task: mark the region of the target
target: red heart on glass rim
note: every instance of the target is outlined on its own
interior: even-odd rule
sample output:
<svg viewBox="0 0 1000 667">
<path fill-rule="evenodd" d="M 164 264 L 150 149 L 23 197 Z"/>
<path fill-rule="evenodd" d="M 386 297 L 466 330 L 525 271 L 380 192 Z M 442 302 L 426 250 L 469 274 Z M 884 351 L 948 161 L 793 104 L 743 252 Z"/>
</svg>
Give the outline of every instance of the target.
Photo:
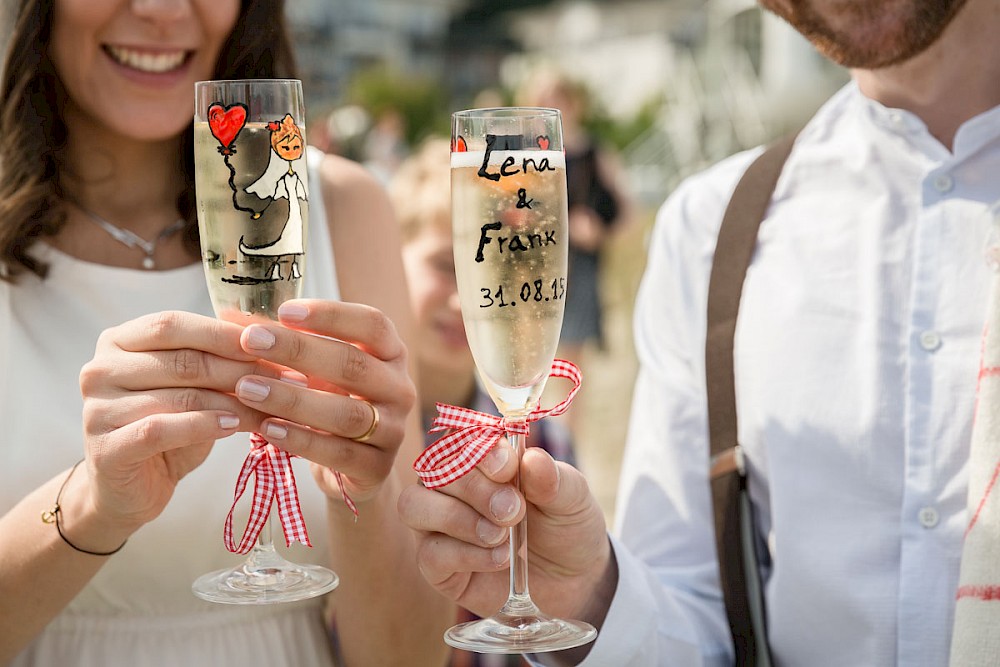
<svg viewBox="0 0 1000 667">
<path fill-rule="evenodd" d="M 539 147 L 543 150 L 548 150 L 550 143 L 549 136 L 541 135 L 536 138 L 536 142 Z"/>
<path fill-rule="evenodd" d="M 210 130 L 213 135 L 223 146 L 228 148 L 232 143 L 245 124 L 247 115 L 247 108 L 241 104 L 235 104 L 228 107 L 215 103 L 208 108 L 208 121 Z"/>
</svg>

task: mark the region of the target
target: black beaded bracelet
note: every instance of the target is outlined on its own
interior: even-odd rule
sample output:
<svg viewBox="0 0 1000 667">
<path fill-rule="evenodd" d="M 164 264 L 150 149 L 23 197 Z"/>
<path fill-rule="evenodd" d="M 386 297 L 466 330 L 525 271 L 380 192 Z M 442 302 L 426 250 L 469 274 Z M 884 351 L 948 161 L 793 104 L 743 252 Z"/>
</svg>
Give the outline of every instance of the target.
<svg viewBox="0 0 1000 667">
<path fill-rule="evenodd" d="M 127 542 L 127 540 L 114 550 L 107 552 L 97 552 L 81 548 L 72 543 L 63 532 L 60 519 L 61 511 L 60 501 L 63 492 L 69 480 L 72 476 L 77 468 L 83 462 L 82 460 L 74 464 L 58 491 L 56 500 L 51 510 L 42 511 L 41 517 L 42 521 L 47 524 L 55 524 L 58 533 L 61 539 L 68 545 L 75 550 L 82 553 L 98 556 L 109 556 L 114 554 L 121 550 Z"/>
</svg>

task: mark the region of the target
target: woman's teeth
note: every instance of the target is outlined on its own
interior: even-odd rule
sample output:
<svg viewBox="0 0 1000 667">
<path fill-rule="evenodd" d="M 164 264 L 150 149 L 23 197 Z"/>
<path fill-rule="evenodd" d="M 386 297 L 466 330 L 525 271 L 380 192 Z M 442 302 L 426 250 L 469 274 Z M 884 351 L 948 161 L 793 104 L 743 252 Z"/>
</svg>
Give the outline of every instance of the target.
<svg viewBox="0 0 1000 667">
<path fill-rule="evenodd" d="M 119 63 L 137 70 L 150 73 L 164 73 L 177 68 L 182 64 L 186 56 L 185 51 L 153 53 L 142 51 L 137 51 L 120 47 L 108 46 L 106 51 Z"/>
</svg>

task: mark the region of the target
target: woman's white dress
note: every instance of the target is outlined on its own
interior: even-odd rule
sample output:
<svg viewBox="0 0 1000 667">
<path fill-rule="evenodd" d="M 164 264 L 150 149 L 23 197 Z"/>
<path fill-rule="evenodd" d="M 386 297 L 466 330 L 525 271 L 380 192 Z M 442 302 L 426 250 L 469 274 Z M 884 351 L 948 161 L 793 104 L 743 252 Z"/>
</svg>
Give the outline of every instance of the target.
<svg viewBox="0 0 1000 667">
<path fill-rule="evenodd" d="M 15 667 L 44 666 L 105 667 L 255 665 L 307 667 L 335 663 L 321 613 L 322 601 L 259 606 L 220 605 L 202 601 L 191 594 L 191 583 L 201 574 L 240 563 L 243 557 L 225 551 L 222 526 L 232 500 L 234 485 L 248 446 L 248 435 L 240 433 L 217 443 L 205 463 L 182 480 L 163 514 L 132 536 L 123 550 L 111 558 L 86 587 L 13 663 Z M 45 281 L 26 276 L 14 286 L 0 282 L 0 424 L 0 514 L 6 513 L 25 495 L 82 457 L 81 401 L 78 378 L 82 365 L 92 358 L 99 333 L 105 329 L 152 311 L 181 310 L 213 315 L 201 263 L 169 271 L 128 270 L 86 263 L 44 246 L 37 252 L 51 267 Z M 313 197 L 304 296 L 339 299 L 328 227 L 321 195 Z M 294 460 L 301 501 L 314 549 L 296 545 L 286 554 L 293 561 L 323 562 L 326 550 L 324 495 L 317 489 L 304 460 Z M 315 175 L 320 154 L 310 152 L 310 192 L 321 193 Z M 237 514 L 240 528 L 247 515 L 249 495 L 244 496 Z M 274 538 L 280 552 L 286 551 L 280 529 L 275 525 Z"/>
</svg>

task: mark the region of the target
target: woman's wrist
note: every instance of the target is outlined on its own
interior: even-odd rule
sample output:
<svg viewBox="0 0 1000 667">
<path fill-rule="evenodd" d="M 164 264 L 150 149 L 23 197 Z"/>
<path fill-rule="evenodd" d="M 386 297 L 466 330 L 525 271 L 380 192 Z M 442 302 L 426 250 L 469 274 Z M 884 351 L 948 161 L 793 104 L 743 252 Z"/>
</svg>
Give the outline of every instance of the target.
<svg viewBox="0 0 1000 667">
<path fill-rule="evenodd" d="M 120 550 L 134 530 L 101 516 L 90 499 L 89 481 L 85 469 L 85 463 L 81 461 L 72 468 L 64 479 L 53 505 L 48 511 L 43 513 L 43 521 L 53 524 L 62 541 L 69 547 L 81 553 L 98 556 L 110 556 Z"/>
</svg>

